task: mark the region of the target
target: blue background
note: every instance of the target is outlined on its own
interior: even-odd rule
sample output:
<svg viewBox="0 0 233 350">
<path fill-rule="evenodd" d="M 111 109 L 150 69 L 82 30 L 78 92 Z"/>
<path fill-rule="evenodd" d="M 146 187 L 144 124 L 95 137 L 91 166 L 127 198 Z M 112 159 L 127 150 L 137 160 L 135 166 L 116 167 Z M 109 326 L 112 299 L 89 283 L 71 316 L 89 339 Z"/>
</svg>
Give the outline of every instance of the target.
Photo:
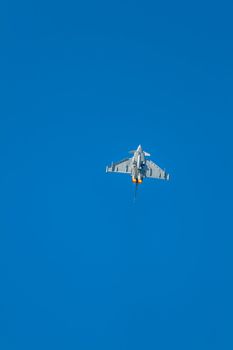
<svg viewBox="0 0 233 350">
<path fill-rule="evenodd" d="M 0 242 L 0 349 L 7 349 L 162 349 L 233 349 L 233 272 L 232 178 L 233 48 L 232 3 L 203 1 L 190 2 L 86 1 L 39 1 L 6 1 L 1 4 L 0 17 L 1 49 L 0 62 L 0 122 L 1 197 Z M 130 177 L 105 173 L 105 165 L 126 157 L 128 150 L 136 148 L 139 143 L 152 155 L 152 159 L 171 174 L 171 182 L 147 180 L 140 186 L 137 201 L 133 202 L 133 186 Z"/>
</svg>

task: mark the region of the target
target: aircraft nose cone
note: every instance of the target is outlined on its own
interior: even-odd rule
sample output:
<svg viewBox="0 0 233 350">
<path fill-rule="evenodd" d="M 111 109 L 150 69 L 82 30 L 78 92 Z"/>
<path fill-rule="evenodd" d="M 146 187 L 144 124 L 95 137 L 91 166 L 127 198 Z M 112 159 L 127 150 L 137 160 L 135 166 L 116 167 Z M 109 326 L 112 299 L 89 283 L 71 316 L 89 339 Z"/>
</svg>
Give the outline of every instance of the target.
<svg viewBox="0 0 233 350">
<path fill-rule="evenodd" d="M 137 151 L 142 151 L 142 148 L 140 144 L 137 149 Z"/>
</svg>

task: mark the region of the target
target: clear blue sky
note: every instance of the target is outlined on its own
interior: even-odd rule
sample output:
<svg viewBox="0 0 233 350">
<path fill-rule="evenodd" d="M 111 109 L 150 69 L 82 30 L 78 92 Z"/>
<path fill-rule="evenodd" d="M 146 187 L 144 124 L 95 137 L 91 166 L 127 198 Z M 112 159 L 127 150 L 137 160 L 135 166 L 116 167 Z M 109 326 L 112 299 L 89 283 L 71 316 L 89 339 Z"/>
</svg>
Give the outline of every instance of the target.
<svg viewBox="0 0 233 350">
<path fill-rule="evenodd" d="M 233 188 L 232 184 L 233 72 L 233 47 L 232 2 L 198 1 L 194 2 L 84 1 L 43 1 L 8 1 L 1 4 L 0 15 L 0 91 L 1 95 L 0 112 L 0 202 L 1 208 L 0 231 L 0 349 L 5 350 L 77 349 L 84 350 L 137 350 L 146 349 L 171 350 L 233 350 L 233 227 L 232 222 Z M 126 157 L 128 151 L 140 144 L 152 155 L 152 159 L 171 174 L 171 182 L 145 181 L 139 190 L 137 202 L 133 204 L 133 186 L 128 176 L 105 174 L 105 166 L 112 161 Z"/>
</svg>

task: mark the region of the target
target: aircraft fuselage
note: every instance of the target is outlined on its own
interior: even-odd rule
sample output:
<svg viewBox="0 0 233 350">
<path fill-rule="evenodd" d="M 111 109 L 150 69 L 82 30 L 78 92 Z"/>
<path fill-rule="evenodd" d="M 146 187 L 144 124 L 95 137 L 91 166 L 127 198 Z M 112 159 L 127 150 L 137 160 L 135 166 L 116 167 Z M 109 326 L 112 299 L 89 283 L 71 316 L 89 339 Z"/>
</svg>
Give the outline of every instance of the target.
<svg viewBox="0 0 233 350">
<path fill-rule="evenodd" d="M 142 148 L 140 144 L 137 149 L 134 153 L 134 155 L 132 161 L 132 181 L 135 183 L 139 183 L 139 184 L 143 182 L 143 178 L 145 177 L 145 169 L 146 163 L 144 150 L 143 152 Z"/>
</svg>

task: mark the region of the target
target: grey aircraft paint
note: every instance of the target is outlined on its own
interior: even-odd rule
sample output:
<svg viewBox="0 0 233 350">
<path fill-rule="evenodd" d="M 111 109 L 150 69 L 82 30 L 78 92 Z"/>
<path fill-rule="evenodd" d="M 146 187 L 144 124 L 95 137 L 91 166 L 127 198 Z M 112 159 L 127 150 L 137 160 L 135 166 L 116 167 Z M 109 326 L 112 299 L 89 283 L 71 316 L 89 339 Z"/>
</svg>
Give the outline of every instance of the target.
<svg viewBox="0 0 233 350">
<path fill-rule="evenodd" d="M 122 173 L 131 175 L 133 183 L 142 183 L 144 178 L 151 178 L 158 179 L 169 180 L 169 175 L 157 165 L 151 161 L 145 158 L 151 155 L 143 150 L 140 144 L 137 149 L 129 152 L 133 154 L 133 157 L 124 159 L 121 161 L 112 164 L 106 167 L 106 172 Z"/>
</svg>

